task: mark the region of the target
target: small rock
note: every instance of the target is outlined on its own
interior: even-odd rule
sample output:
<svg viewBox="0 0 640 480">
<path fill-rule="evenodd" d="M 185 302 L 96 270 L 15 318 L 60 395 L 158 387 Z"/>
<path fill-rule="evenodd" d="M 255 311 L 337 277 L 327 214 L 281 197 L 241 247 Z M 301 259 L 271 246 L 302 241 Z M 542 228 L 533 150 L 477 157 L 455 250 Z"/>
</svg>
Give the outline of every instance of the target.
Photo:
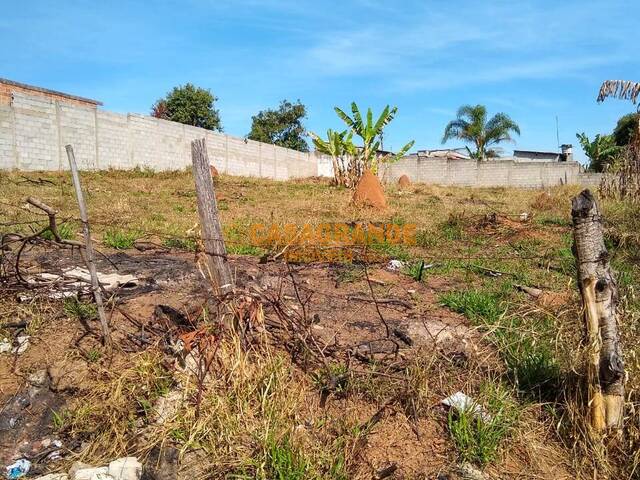
<svg viewBox="0 0 640 480">
<path fill-rule="evenodd" d="M 7 338 L 3 338 L 0 342 L 0 353 L 7 353 L 11 351 L 12 347 L 12 343 Z"/>
<path fill-rule="evenodd" d="M 89 469 L 93 468 L 93 466 L 89 464 L 84 463 L 84 462 L 77 461 L 72 464 L 72 465 L 68 473 L 71 480 L 75 479 L 76 472 L 80 470 Z"/>
<path fill-rule="evenodd" d="M 136 457 L 123 457 L 109 463 L 108 472 L 110 476 L 117 480 L 139 480 L 142 473 L 142 464 L 138 461 Z"/>
<path fill-rule="evenodd" d="M 91 478 L 91 480 L 115 480 L 115 478 L 114 477 L 107 473 L 95 473 Z"/>
<path fill-rule="evenodd" d="M 178 451 L 175 447 L 167 446 L 161 447 L 156 445 L 151 451 L 147 459 L 146 465 L 145 463 L 143 480 L 177 480 L 177 473 Z"/>
<path fill-rule="evenodd" d="M 105 474 L 108 475 L 108 470 L 109 470 L 107 466 L 103 467 L 95 467 L 81 468 L 73 471 L 73 465 L 70 474 L 71 480 L 98 480 L 97 475 Z M 107 480 L 106 478 L 103 480 Z"/>
<path fill-rule="evenodd" d="M 468 462 L 463 462 L 465 463 L 459 464 L 457 469 L 458 473 L 462 478 L 462 480 L 487 480 L 487 477 L 478 469 Z"/>
<path fill-rule="evenodd" d="M 28 376 L 28 381 L 32 386 L 39 387 L 45 386 L 48 382 L 48 375 L 46 369 L 36 371 Z"/>
<path fill-rule="evenodd" d="M 11 353 L 17 354 L 21 354 L 28 349 L 30 336 L 28 335 L 19 335 L 16 337 L 16 341 L 17 345 L 11 350 Z"/>
<path fill-rule="evenodd" d="M 522 212 L 519 217 L 521 222 L 526 222 L 529 218 L 529 214 L 526 212 Z"/>
<path fill-rule="evenodd" d="M 182 393 L 177 390 L 173 390 L 166 395 L 159 397 L 155 406 L 156 418 L 156 423 L 163 424 L 173 418 L 177 413 L 182 401 Z"/>
</svg>

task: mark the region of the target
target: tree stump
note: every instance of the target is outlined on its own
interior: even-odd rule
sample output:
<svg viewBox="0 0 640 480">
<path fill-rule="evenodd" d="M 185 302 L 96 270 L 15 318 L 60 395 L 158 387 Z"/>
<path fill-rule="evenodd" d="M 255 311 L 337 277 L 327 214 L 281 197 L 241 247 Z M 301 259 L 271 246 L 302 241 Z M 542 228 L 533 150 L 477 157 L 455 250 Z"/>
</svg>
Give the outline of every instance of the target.
<svg viewBox="0 0 640 480">
<path fill-rule="evenodd" d="M 574 235 L 574 254 L 576 258 L 578 282 L 584 306 L 584 318 L 586 325 L 588 345 L 589 423 L 595 432 L 600 433 L 606 430 L 621 430 L 624 412 L 624 367 L 617 326 L 617 316 L 616 309 L 618 298 L 617 285 L 609 263 L 609 255 L 604 244 L 602 218 L 593 195 L 587 188 L 572 200 L 572 212 Z"/>
</svg>

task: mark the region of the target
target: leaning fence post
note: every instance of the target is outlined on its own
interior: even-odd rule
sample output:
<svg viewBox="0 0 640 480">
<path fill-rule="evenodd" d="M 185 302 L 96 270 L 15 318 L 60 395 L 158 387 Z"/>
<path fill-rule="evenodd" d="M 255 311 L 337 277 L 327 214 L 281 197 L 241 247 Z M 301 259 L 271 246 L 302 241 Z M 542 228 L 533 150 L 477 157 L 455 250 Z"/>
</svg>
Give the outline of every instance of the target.
<svg viewBox="0 0 640 480">
<path fill-rule="evenodd" d="M 97 308 L 99 319 L 101 324 L 104 346 L 111 346 L 111 338 L 100 292 L 100 287 L 96 269 L 86 206 L 81 186 L 79 175 L 72 146 L 66 145 L 66 150 L 69 162 L 77 200 L 79 207 L 85 245 L 85 261 L 91 277 L 91 286 Z"/>
<path fill-rule="evenodd" d="M 198 208 L 201 228 L 205 249 L 208 273 L 214 284 L 214 289 L 219 293 L 225 293 L 233 288 L 233 281 L 227 257 L 226 249 L 217 207 L 211 170 L 207 153 L 205 139 L 195 139 L 191 144 L 192 150 L 193 176 L 195 180 Z"/>
<path fill-rule="evenodd" d="M 588 380 L 589 420 L 594 433 L 601 433 L 608 429 L 619 431 L 622 427 L 624 411 L 624 367 L 617 326 L 616 306 L 618 298 L 617 285 L 609 263 L 609 256 L 604 243 L 602 220 L 595 198 L 587 188 L 572 200 L 572 212 L 574 235 L 574 252 L 576 259 L 579 286 L 583 301 L 588 343 L 588 365 L 587 370 Z"/>
</svg>

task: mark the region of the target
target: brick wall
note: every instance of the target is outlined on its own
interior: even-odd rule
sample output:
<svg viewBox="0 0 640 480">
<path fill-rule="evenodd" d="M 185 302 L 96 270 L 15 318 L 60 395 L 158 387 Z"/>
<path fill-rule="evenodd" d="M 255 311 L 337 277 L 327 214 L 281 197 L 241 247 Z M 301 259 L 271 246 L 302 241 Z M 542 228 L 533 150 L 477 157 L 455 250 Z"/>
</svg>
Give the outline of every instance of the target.
<svg viewBox="0 0 640 480">
<path fill-rule="evenodd" d="M 68 169 L 65 144 L 73 145 L 77 163 L 81 169 L 129 169 L 137 166 L 160 170 L 172 170 L 181 169 L 191 165 L 191 140 L 205 137 L 210 161 L 221 172 L 229 174 L 262 177 L 283 180 L 296 177 L 309 177 L 318 175 L 318 161 L 314 153 L 304 153 L 272 145 L 239 138 L 177 123 L 137 114 L 119 114 L 98 109 L 93 105 L 48 96 L 13 91 L 10 104 L 0 103 L 0 169 L 41 170 Z"/>
<path fill-rule="evenodd" d="M 395 163 L 385 166 L 381 173 L 384 179 L 389 182 L 396 182 L 399 177 L 406 174 L 412 182 L 423 183 L 480 187 L 495 187 L 506 186 L 530 188 L 540 188 L 563 184 L 597 185 L 600 180 L 600 174 L 586 173 L 578 162 L 516 162 L 509 160 L 478 162 L 474 160 L 450 160 L 439 158 L 428 158 L 415 155 L 408 155 Z"/>
<path fill-rule="evenodd" d="M 10 105 L 11 103 L 13 94 L 28 95 L 52 100 L 56 100 L 75 105 L 88 106 L 96 109 L 97 102 L 79 97 L 37 87 L 29 86 L 0 79 L 0 105 Z"/>
</svg>

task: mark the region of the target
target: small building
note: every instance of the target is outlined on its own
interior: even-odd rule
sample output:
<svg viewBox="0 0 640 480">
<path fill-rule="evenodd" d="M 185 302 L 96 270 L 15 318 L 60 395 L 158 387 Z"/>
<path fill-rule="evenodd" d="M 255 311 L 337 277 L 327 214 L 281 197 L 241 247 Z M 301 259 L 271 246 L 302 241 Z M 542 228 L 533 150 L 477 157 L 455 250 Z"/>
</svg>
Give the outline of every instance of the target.
<svg viewBox="0 0 640 480">
<path fill-rule="evenodd" d="M 44 88 L 21 83 L 6 79 L 0 77 L 0 105 L 11 105 L 14 93 L 25 94 L 47 98 L 54 101 L 56 100 L 83 106 L 95 108 L 102 105 L 102 102 L 95 100 L 74 95 Z"/>
<path fill-rule="evenodd" d="M 529 151 L 527 150 L 514 150 L 512 158 L 507 158 L 519 162 L 558 162 L 573 161 L 572 145 L 568 144 L 563 144 L 560 152 Z"/>
</svg>

